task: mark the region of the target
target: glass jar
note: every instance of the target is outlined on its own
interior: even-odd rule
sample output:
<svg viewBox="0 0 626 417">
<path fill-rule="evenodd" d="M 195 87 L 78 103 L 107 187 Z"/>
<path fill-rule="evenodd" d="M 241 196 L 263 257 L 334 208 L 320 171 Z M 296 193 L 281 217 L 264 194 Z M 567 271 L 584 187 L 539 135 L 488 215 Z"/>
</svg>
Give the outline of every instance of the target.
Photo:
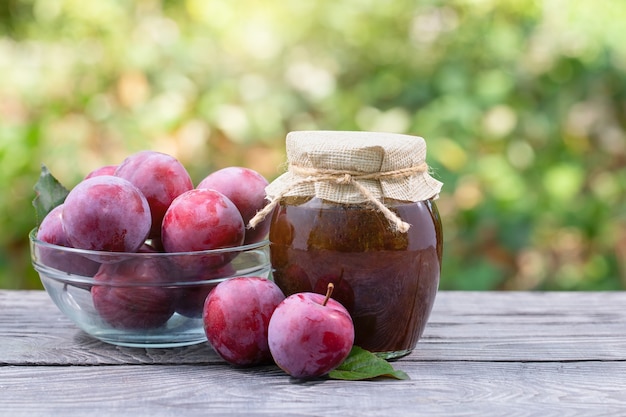
<svg viewBox="0 0 626 417">
<path fill-rule="evenodd" d="M 430 176 L 426 162 L 426 144 L 423 138 L 408 135 L 373 132 L 323 131 L 300 131 L 287 134 L 288 170 L 276 179 L 265 189 L 270 203 L 249 222 L 252 228 L 271 213 L 269 240 L 273 277 L 286 296 L 299 292 L 316 292 L 325 294 L 331 281 L 334 285 L 333 298 L 342 303 L 351 314 L 355 328 L 355 345 L 388 359 L 400 357 L 412 351 L 425 328 L 438 289 L 442 256 L 442 232 L 441 221 L 434 201 L 443 184 Z"/>
<path fill-rule="evenodd" d="M 442 255 L 442 231 L 441 222 L 435 203 L 431 200 L 416 202 L 385 201 L 386 206 L 412 227 L 405 233 L 390 229 L 388 221 L 381 212 L 368 205 L 347 205 L 334 203 L 315 198 L 294 197 L 284 199 L 273 213 L 270 229 L 271 255 L 274 280 L 286 295 L 309 291 L 325 293 L 329 281 L 334 284 L 333 297 L 347 308 L 351 315 L 355 326 L 355 344 L 388 359 L 404 356 L 412 351 L 423 332 L 434 302 L 439 283 Z"/>
</svg>

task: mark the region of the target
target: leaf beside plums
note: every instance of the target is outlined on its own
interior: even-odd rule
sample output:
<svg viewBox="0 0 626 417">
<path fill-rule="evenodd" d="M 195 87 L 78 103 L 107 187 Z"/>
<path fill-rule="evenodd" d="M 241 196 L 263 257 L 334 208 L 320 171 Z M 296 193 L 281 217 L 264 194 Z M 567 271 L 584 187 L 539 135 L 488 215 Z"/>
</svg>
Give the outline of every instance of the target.
<svg viewBox="0 0 626 417">
<path fill-rule="evenodd" d="M 371 379 L 379 377 L 384 377 L 393 378 L 401 380 L 406 380 L 411 378 L 404 372 L 399 370 L 395 370 L 390 363 L 368 351 L 357 346 L 354 346 L 349 355 L 340 366 L 333 370 L 328 375 L 331 379 L 352 380 L 362 380 Z"/>
<path fill-rule="evenodd" d="M 69 192 L 50 172 L 46 166 L 42 164 L 40 177 L 34 187 L 36 195 L 32 203 L 35 208 L 37 225 L 39 225 L 41 222 L 49 212 L 64 201 Z"/>
</svg>

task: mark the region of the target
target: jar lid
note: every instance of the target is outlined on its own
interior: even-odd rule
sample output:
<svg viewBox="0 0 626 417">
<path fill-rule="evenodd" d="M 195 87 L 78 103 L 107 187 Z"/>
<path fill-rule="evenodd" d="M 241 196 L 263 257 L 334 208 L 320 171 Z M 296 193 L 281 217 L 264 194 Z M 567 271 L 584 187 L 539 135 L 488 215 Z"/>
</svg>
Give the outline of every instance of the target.
<svg viewBox="0 0 626 417">
<path fill-rule="evenodd" d="M 288 133 L 286 140 L 286 148 L 288 160 L 288 171 L 281 175 L 266 188 L 267 197 L 274 206 L 283 198 L 290 196 L 314 197 L 340 204 L 360 204 L 368 202 L 374 203 L 382 212 L 389 211 L 384 205 L 384 198 L 410 202 L 414 202 L 437 198 L 443 184 L 430 176 L 426 162 L 426 141 L 420 137 L 401 134 L 377 132 L 347 131 L 297 131 Z"/>
</svg>

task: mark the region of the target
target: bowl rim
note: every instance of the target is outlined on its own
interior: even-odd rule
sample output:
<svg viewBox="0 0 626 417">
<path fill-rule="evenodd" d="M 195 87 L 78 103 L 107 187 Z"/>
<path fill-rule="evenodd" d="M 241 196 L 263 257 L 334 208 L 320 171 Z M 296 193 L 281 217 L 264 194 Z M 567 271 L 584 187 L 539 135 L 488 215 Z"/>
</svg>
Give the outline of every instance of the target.
<svg viewBox="0 0 626 417">
<path fill-rule="evenodd" d="M 64 252 L 73 253 L 84 255 L 122 257 L 136 257 L 140 258 L 184 256 L 200 256 L 213 255 L 236 252 L 247 252 L 266 247 L 270 244 L 269 238 L 258 242 L 244 245 L 227 247 L 197 251 L 173 252 L 124 252 L 102 251 L 83 249 L 53 244 L 37 239 L 36 235 L 39 227 L 34 227 L 28 234 L 31 247 L 38 246 Z"/>
</svg>

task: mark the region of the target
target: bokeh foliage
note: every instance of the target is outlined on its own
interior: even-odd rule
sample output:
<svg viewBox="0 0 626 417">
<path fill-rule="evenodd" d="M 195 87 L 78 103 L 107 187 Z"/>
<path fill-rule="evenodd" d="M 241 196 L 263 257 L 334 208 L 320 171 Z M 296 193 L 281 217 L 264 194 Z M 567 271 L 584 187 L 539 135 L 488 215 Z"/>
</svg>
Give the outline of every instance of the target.
<svg viewBox="0 0 626 417">
<path fill-rule="evenodd" d="M 441 289 L 626 289 L 626 44 L 623 40 L 626 2 L 611 0 L 432 0 L 428 1 L 320 0 L 312 1 L 124 0 L 2 0 L 0 8 L 0 288 L 41 288 L 29 262 L 27 233 L 34 225 L 33 190 L 42 162 L 69 188 L 94 167 L 120 162 L 127 154 L 142 149 L 160 150 L 180 158 L 197 182 L 212 169 L 238 164 L 256 169 L 271 180 L 281 172 L 286 132 L 301 129 L 378 130 L 415 134 L 426 137 L 433 174 L 446 184 L 438 203 L 444 223 L 445 255 Z"/>
</svg>

